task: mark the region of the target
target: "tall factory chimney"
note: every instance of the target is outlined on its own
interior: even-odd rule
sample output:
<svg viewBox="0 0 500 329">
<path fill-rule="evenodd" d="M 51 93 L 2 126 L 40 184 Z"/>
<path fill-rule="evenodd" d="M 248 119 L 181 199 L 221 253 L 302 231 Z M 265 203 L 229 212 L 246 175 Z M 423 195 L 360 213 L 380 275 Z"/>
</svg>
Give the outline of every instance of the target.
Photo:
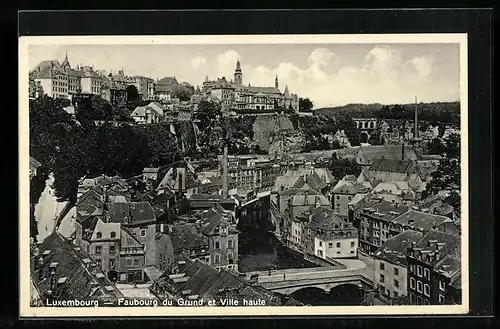
<svg viewBox="0 0 500 329">
<path fill-rule="evenodd" d="M 415 95 L 415 105 L 414 122 L 414 139 L 418 139 L 418 134 L 419 136 L 418 129 L 418 111 L 417 98 Z"/>
<path fill-rule="evenodd" d="M 223 153 L 223 164 L 222 162 L 223 170 L 223 197 L 227 199 L 228 197 L 228 148 L 227 143 L 224 144 Z"/>
</svg>

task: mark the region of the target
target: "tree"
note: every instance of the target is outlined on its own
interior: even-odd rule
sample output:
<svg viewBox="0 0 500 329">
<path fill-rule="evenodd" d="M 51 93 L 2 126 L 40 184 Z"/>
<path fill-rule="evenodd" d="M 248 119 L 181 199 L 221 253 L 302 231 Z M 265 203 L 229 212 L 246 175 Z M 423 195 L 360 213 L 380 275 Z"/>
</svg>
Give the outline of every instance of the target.
<svg viewBox="0 0 500 329">
<path fill-rule="evenodd" d="M 370 145 L 382 145 L 384 144 L 384 140 L 379 130 L 377 129 L 372 132 L 368 141 Z"/>
<path fill-rule="evenodd" d="M 217 119 L 221 117 L 222 113 L 220 104 L 206 101 L 201 101 L 198 106 L 198 110 L 195 116 L 195 118 L 199 120 L 200 130 L 204 130 Z"/>
<path fill-rule="evenodd" d="M 443 155 L 441 154 L 445 153 L 445 147 L 441 139 L 437 137 L 437 138 L 432 139 L 428 144 L 427 147 L 429 155 L 430 154 L 437 155 Z"/>
<path fill-rule="evenodd" d="M 140 99 L 140 96 L 137 87 L 133 85 L 129 85 L 126 89 L 127 95 L 127 100 L 130 101 L 136 101 Z"/>
<path fill-rule="evenodd" d="M 182 86 L 178 88 L 175 88 L 172 94 L 172 98 L 177 98 L 181 101 L 189 101 L 194 92 L 192 89 L 185 87 Z"/>
<path fill-rule="evenodd" d="M 302 112 L 311 112 L 313 108 L 313 102 L 308 98 L 299 98 L 299 111 Z"/>
<path fill-rule="evenodd" d="M 336 115 L 335 118 L 337 124 L 338 130 L 344 130 L 345 133 L 350 142 L 351 146 L 359 146 L 361 142 L 361 138 L 360 133 L 355 123 L 352 119 L 351 117 L 344 115 Z"/>
<path fill-rule="evenodd" d="M 440 160 L 440 161 L 436 171 L 432 173 L 432 180 L 427 184 L 426 189 L 426 195 L 432 194 L 436 194 L 441 191 L 451 191 L 459 189 L 461 185 L 461 181 L 460 160 L 453 158 L 444 158 Z"/>
<path fill-rule="evenodd" d="M 337 179 L 341 179 L 347 175 L 353 175 L 357 177 L 361 172 L 361 167 L 357 164 L 355 160 L 346 159 L 342 158 L 338 158 L 336 154 L 334 153 L 330 162 L 328 168 L 331 172 Z"/>
<path fill-rule="evenodd" d="M 455 214 L 459 216 L 460 218 L 461 210 L 461 196 L 459 192 L 455 190 L 454 190 L 449 193 L 449 195 L 444 199 L 444 203 L 445 202 L 452 206 L 454 209 Z"/>
<path fill-rule="evenodd" d="M 446 140 L 446 144 L 445 148 L 446 156 L 450 158 L 459 158 L 460 156 L 460 135 L 455 133 L 451 133 Z"/>
</svg>

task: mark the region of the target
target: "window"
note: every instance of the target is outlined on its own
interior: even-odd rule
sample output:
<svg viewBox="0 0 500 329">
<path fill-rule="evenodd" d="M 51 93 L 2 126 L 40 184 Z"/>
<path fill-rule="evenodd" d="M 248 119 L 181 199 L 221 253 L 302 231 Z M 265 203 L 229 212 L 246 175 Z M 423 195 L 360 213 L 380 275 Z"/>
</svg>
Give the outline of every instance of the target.
<svg viewBox="0 0 500 329">
<path fill-rule="evenodd" d="M 340 208 L 340 204 L 336 204 L 336 208 Z"/>
<path fill-rule="evenodd" d="M 414 293 L 410 293 L 410 305 L 415 305 L 416 303 L 416 295 Z"/>
<path fill-rule="evenodd" d="M 422 277 L 422 266 L 418 265 L 417 268 L 417 275 L 420 277 Z"/>
<path fill-rule="evenodd" d="M 423 301 L 421 297 L 419 296 L 417 296 L 417 305 L 423 305 Z"/>
<path fill-rule="evenodd" d="M 337 251 L 336 254 L 339 255 L 342 253 L 339 251 Z"/>
<path fill-rule="evenodd" d="M 220 256 L 221 255 L 217 254 L 215 256 L 215 261 L 213 262 L 218 263 L 220 262 Z"/>
<path fill-rule="evenodd" d="M 110 269 L 114 269 L 115 267 L 115 259 L 110 259 L 109 261 L 109 265 Z"/>
<path fill-rule="evenodd" d="M 228 253 L 227 258 L 228 258 L 228 262 L 229 264 L 233 264 L 234 260 L 233 262 L 233 255 L 232 253 Z"/>
<path fill-rule="evenodd" d="M 115 238 L 116 236 L 116 232 L 112 231 L 110 234 L 110 238 Z"/>
<path fill-rule="evenodd" d="M 445 300 L 444 296 L 441 294 L 439 294 L 439 302 L 440 304 L 444 304 Z"/>
<path fill-rule="evenodd" d="M 380 270 L 385 270 L 385 264 L 382 262 L 380 262 Z"/>
<path fill-rule="evenodd" d="M 351 196 L 348 196 L 348 197 L 349 202 L 352 198 Z"/>
<path fill-rule="evenodd" d="M 114 246 L 110 246 L 109 253 L 110 255 L 114 255 L 115 253 L 115 251 L 116 247 Z"/>
<path fill-rule="evenodd" d="M 422 283 L 421 281 L 417 281 L 417 291 L 420 293 L 422 293 Z"/>
<path fill-rule="evenodd" d="M 396 267 L 394 267 L 394 275 L 397 276 L 399 275 L 399 269 Z"/>
<path fill-rule="evenodd" d="M 353 247 L 355 247 L 355 243 L 353 240 L 351 243 L 350 241 L 350 246 Z M 348 232 L 348 236 L 350 236 L 350 232 Z"/>
<path fill-rule="evenodd" d="M 146 244 L 142 243 L 144 244 L 141 244 L 144 252 L 145 250 L 146 252 Z"/>
<path fill-rule="evenodd" d="M 426 268 L 424 270 L 424 277 L 428 280 L 430 280 L 430 270 Z"/>
<path fill-rule="evenodd" d="M 337 200 L 340 200 L 340 196 L 338 194 L 336 197 Z"/>
<path fill-rule="evenodd" d="M 383 274 L 380 274 L 380 281 L 382 284 L 385 280 L 385 278 Z"/>
<path fill-rule="evenodd" d="M 395 287 L 399 287 L 399 281 L 395 279 L 394 280 L 394 285 Z"/>
<path fill-rule="evenodd" d="M 411 289 L 415 289 L 415 280 L 412 276 L 410 279 L 410 287 Z"/>
<path fill-rule="evenodd" d="M 319 241 L 319 246 L 322 247 L 322 241 Z"/>
<path fill-rule="evenodd" d="M 441 291 L 445 291 L 445 282 L 443 281 L 439 281 L 439 288 Z"/>
<path fill-rule="evenodd" d="M 140 232 L 140 236 L 142 237 L 146 237 L 146 229 L 141 229 Z"/>
<path fill-rule="evenodd" d="M 414 264 L 410 264 L 410 272 L 413 273 L 415 272 L 415 265 Z"/>
<path fill-rule="evenodd" d="M 341 247 L 341 243 L 339 242 L 337 242 L 336 245 L 337 248 L 340 248 Z"/>
<path fill-rule="evenodd" d="M 393 293 L 393 297 L 398 297 L 398 292 L 394 291 Z"/>
<path fill-rule="evenodd" d="M 100 255 L 102 250 L 102 247 L 100 246 L 96 246 L 95 251 L 96 255 Z"/>
<path fill-rule="evenodd" d="M 424 293 L 426 296 L 430 296 L 430 286 L 428 284 L 424 284 Z"/>
<path fill-rule="evenodd" d="M 215 241 L 215 249 L 220 249 L 220 242 L 219 241 Z"/>
<path fill-rule="evenodd" d="M 233 248 L 233 241 L 232 240 L 228 240 L 228 248 L 231 249 Z"/>
<path fill-rule="evenodd" d="M 101 232 L 97 232 L 97 234 L 96 235 L 98 239 L 102 238 L 102 233 Z"/>
<path fill-rule="evenodd" d="M 333 248 L 333 243 L 329 243 L 328 246 L 328 248 Z"/>
<path fill-rule="evenodd" d="M 350 253 L 353 254 L 356 252 L 353 250 L 351 250 Z"/>
<path fill-rule="evenodd" d="M 132 259 L 127 259 L 126 261 L 126 265 L 129 266 L 133 265 L 132 264 Z"/>
<path fill-rule="evenodd" d="M 133 261 L 134 265 L 139 265 L 139 258 L 134 258 Z"/>
</svg>

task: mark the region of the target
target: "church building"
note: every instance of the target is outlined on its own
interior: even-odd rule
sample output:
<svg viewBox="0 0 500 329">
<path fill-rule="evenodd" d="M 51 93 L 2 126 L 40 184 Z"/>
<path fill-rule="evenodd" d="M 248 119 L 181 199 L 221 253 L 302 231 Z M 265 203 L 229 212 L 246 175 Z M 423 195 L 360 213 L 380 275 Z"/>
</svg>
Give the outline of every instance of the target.
<svg viewBox="0 0 500 329">
<path fill-rule="evenodd" d="M 282 93 L 279 88 L 278 75 L 275 79 L 274 87 L 261 87 L 251 86 L 250 82 L 246 87 L 243 83 L 243 73 L 241 69 L 240 61 L 237 60 L 234 76 L 234 80 L 227 81 L 225 77 L 219 78 L 216 80 L 209 80 L 207 76 L 203 85 L 203 91 L 207 96 L 210 95 L 212 99 L 218 100 L 221 104 L 223 109 L 243 113 L 259 113 L 272 112 L 280 110 L 292 110 L 295 112 L 299 112 L 299 97 L 295 94 L 290 94 L 287 85 Z"/>
</svg>

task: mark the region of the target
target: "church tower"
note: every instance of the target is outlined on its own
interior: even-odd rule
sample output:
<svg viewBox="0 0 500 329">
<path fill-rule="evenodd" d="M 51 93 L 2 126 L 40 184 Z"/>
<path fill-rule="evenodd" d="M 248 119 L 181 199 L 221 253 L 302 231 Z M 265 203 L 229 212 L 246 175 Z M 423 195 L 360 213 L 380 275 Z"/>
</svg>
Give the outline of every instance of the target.
<svg viewBox="0 0 500 329">
<path fill-rule="evenodd" d="M 62 67 L 66 69 L 69 69 L 70 68 L 70 64 L 68 59 L 67 52 L 66 53 L 65 58 L 62 64 Z"/>
<path fill-rule="evenodd" d="M 276 74 L 275 81 L 275 88 L 279 88 L 278 76 Z"/>
<path fill-rule="evenodd" d="M 240 63 L 239 58 L 236 64 L 236 67 L 234 75 L 234 83 L 238 85 L 242 85 L 242 73 L 240 65 Z"/>
</svg>

